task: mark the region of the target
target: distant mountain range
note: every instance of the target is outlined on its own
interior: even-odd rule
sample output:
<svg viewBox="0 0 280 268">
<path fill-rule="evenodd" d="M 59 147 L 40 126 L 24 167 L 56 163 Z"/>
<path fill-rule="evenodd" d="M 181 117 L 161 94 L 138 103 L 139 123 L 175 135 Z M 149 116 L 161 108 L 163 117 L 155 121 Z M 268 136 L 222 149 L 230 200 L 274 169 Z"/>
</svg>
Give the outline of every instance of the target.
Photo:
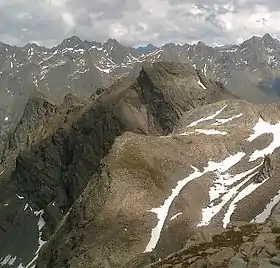
<svg viewBox="0 0 280 268">
<path fill-rule="evenodd" d="M 60 103 L 65 95 L 70 92 L 83 97 L 87 97 L 100 87 L 108 87 L 117 80 L 126 76 L 137 77 L 143 63 L 148 62 L 168 61 L 175 62 L 189 62 L 197 69 L 202 71 L 207 77 L 224 83 L 229 90 L 239 97 L 254 102 L 268 102 L 280 100 L 279 78 L 280 74 L 280 42 L 267 34 L 262 37 L 253 37 L 239 45 L 219 47 L 210 47 L 201 42 L 194 45 L 178 45 L 170 43 L 157 48 L 151 44 L 145 47 L 134 48 L 125 46 L 112 39 L 103 43 L 84 41 L 74 36 L 66 39 L 59 45 L 50 49 L 32 44 L 28 44 L 23 47 L 16 47 L 0 43 L 0 123 L 4 130 L 14 126 L 22 114 L 25 105 L 30 94 L 35 91 L 41 92 L 56 103 Z"/>
<path fill-rule="evenodd" d="M 151 44 L 146 45 L 148 46 L 143 46 L 137 47 L 137 50 L 140 52 L 145 53 L 152 52 L 158 49 L 158 47 L 157 47 L 150 43 Z"/>
</svg>

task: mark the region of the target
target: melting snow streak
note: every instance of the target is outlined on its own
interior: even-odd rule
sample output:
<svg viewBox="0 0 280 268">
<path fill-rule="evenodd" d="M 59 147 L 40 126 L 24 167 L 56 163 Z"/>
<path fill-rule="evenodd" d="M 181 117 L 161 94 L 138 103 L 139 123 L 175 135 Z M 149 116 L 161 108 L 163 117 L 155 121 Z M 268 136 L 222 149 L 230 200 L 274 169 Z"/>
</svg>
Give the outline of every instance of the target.
<svg viewBox="0 0 280 268">
<path fill-rule="evenodd" d="M 271 214 L 272 210 L 280 201 L 280 191 L 278 191 L 278 193 L 266 206 L 262 213 L 261 213 L 254 218 L 251 222 L 253 222 L 262 223 L 266 221 Z"/>
<path fill-rule="evenodd" d="M 200 120 L 195 121 L 188 125 L 190 127 L 192 127 L 202 122 L 208 121 L 213 119 L 221 113 L 227 106 L 226 104 L 224 107 L 223 107 L 215 113 L 214 114 L 204 118 L 198 119 Z"/>
<path fill-rule="evenodd" d="M 11 255 L 7 255 L 5 258 L 1 258 L 0 261 L 0 266 L 5 266 L 3 265 L 8 266 L 13 266 L 13 265 L 17 258 L 16 256 L 12 257 Z"/>
<path fill-rule="evenodd" d="M 208 135 L 227 135 L 227 132 L 223 131 L 213 130 L 215 129 L 211 129 L 205 130 L 207 129 L 203 130 L 205 129 L 196 129 L 195 131 L 199 133 L 205 134 Z"/>
<path fill-rule="evenodd" d="M 198 79 L 198 83 L 203 89 L 207 89 L 203 83 L 199 80 Z"/>
<path fill-rule="evenodd" d="M 185 185 L 189 182 L 203 175 L 204 174 L 197 169 L 198 168 L 192 167 L 195 171 L 190 175 L 177 183 L 177 185 L 173 190 L 172 188 L 172 193 L 165 201 L 163 205 L 157 208 L 153 208 L 149 211 L 157 214 L 158 222 L 156 226 L 152 230 L 151 237 L 149 242 L 144 252 L 149 252 L 153 250 L 157 244 L 158 241 L 160 237 L 161 231 L 163 227 L 166 218 L 168 214 L 169 209 L 173 201 L 178 195 Z"/>
<path fill-rule="evenodd" d="M 280 122 L 274 125 L 264 121 L 263 119 L 259 118 L 259 120 L 255 126 L 254 129 L 254 134 L 253 134 L 247 139 L 250 143 L 251 142 L 260 136 L 264 134 L 272 134 L 273 136 L 273 141 L 265 148 L 261 150 L 257 150 L 252 154 L 250 158 L 250 162 L 253 161 L 257 160 L 258 158 L 262 158 L 266 155 L 272 154 L 276 148 L 280 147 Z"/>
<path fill-rule="evenodd" d="M 156 246 L 160 237 L 160 235 L 170 207 L 173 201 L 179 194 L 186 184 L 195 179 L 196 179 L 209 172 L 217 170 L 220 172 L 223 172 L 230 168 L 240 161 L 245 155 L 245 153 L 240 153 L 240 152 L 232 156 L 232 154 L 220 163 L 209 161 L 208 166 L 202 171 L 200 171 L 196 168 L 192 166 L 194 172 L 187 177 L 177 182 L 176 187 L 172 189 L 172 193 L 164 202 L 161 206 L 157 208 L 153 208 L 149 211 L 154 213 L 157 215 L 158 221 L 157 225 L 152 229 L 151 236 L 149 243 L 148 243 L 144 252 L 149 252 L 153 250 Z"/>
<path fill-rule="evenodd" d="M 226 228 L 227 224 L 230 222 L 231 216 L 233 213 L 236 207 L 236 204 L 241 200 L 250 194 L 258 188 L 270 178 L 266 178 L 266 179 L 259 183 L 250 184 L 236 195 L 234 199 L 231 203 L 224 217 L 223 222 L 223 227 Z M 238 185 L 238 188 L 240 188 L 252 178 L 257 172 L 252 175 L 248 177 L 248 178 Z"/>
<path fill-rule="evenodd" d="M 179 213 L 178 213 L 171 217 L 170 221 L 171 221 L 175 220 L 178 216 L 182 215 L 182 212 L 181 212 Z"/>
<path fill-rule="evenodd" d="M 38 248 L 36 252 L 34 257 L 26 267 L 27 268 L 31 268 L 36 266 L 34 264 L 38 258 L 39 254 L 39 252 L 42 247 L 46 242 L 41 239 L 42 233 L 41 229 L 45 226 L 45 222 L 42 216 L 44 212 L 43 210 L 39 210 L 41 211 L 36 211 L 33 213 L 37 216 L 39 216 L 39 219 L 37 224 L 38 226 L 39 235 L 38 242 Z"/>
<path fill-rule="evenodd" d="M 17 194 L 15 195 L 20 199 L 24 199 L 24 197 Z"/>
<path fill-rule="evenodd" d="M 241 113 L 239 114 L 229 118 L 220 119 L 216 119 L 217 122 L 212 124 L 213 125 L 217 125 L 224 124 L 233 120 L 233 119 L 241 117 L 243 114 Z"/>
</svg>

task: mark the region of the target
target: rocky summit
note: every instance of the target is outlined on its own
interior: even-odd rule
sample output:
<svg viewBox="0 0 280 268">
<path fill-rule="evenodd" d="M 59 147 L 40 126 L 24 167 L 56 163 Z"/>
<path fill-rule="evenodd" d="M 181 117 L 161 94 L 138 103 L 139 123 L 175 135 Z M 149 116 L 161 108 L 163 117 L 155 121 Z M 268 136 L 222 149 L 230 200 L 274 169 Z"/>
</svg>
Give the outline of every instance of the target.
<svg viewBox="0 0 280 268">
<path fill-rule="evenodd" d="M 278 267 L 280 255 L 279 235 L 280 167 L 280 104 L 274 103 L 257 104 L 242 99 L 229 90 L 220 82 L 208 77 L 191 63 L 161 62 L 147 62 L 139 69 L 139 75 L 120 78 L 108 88 L 101 87 L 91 93 L 89 98 L 82 98 L 72 93 L 66 94 L 59 104 L 36 90 L 28 97 L 19 121 L 13 129 L 3 136 L 0 145 L 0 267 L 39 268 L 88 268 L 193 267 Z M 157 50 L 149 45 L 149 54 Z"/>
</svg>

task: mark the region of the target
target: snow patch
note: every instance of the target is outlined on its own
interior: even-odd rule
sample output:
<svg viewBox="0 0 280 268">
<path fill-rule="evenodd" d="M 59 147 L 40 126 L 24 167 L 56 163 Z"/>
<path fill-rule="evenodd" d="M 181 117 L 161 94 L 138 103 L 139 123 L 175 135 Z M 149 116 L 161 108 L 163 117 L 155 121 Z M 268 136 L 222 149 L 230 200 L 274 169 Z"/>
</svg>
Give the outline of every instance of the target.
<svg viewBox="0 0 280 268">
<path fill-rule="evenodd" d="M 212 124 L 213 125 L 217 125 L 224 124 L 233 120 L 233 119 L 240 118 L 243 114 L 244 113 L 240 113 L 240 114 L 233 116 L 229 118 L 221 119 L 216 119 L 217 122 Z"/>
<path fill-rule="evenodd" d="M 111 69 L 109 68 L 110 69 L 106 68 L 108 69 L 103 69 L 99 67 L 96 65 L 95 65 L 98 70 L 102 72 L 107 73 L 107 74 L 111 72 Z"/>
<path fill-rule="evenodd" d="M 228 201 L 237 194 L 238 190 L 242 187 L 245 182 L 245 181 L 241 182 L 241 183 L 230 189 L 229 190 L 229 185 L 225 185 L 222 187 L 217 187 L 216 185 L 211 189 L 212 193 L 210 194 L 209 192 L 209 196 L 213 198 L 214 197 L 218 197 L 210 203 L 207 207 L 202 209 L 202 218 L 200 222 L 197 226 L 199 227 L 204 226 L 209 224 L 212 219 L 216 214 L 220 212 L 220 211 Z M 234 182 L 235 183 L 249 175 L 256 170 L 259 166 L 256 167 L 249 170 L 233 176 L 229 174 L 227 174 L 228 178 L 230 178 L 230 180 L 227 184 L 231 183 L 231 186 Z M 221 201 L 219 202 L 213 202 L 218 199 L 222 194 Z M 251 179 L 255 174 L 252 174 L 247 180 Z"/>
<path fill-rule="evenodd" d="M 273 209 L 280 201 L 280 192 L 279 190 L 276 196 L 274 196 L 271 200 L 266 206 L 264 210 L 254 218 L 251 222 L 262 223 L 266 221 L 269 217 L 270 216 Z"/>
<path fill-rule="evenodd" d="M 180 213 L 178 213 L 171 217 L 170 220 L 171 221 L 175 220 L 177 217 L 183 214 L 181 211 Z"/>
<path fill-rule="evenodd" d="M 38 82 L 37 78 L 34 78 L 34 82 L 33 80 L 34 85 L 38 88 Z"/>
<path fill-rule="evenodd" d="M 206 62 L 204 65 L 203 71 L 204 75 L 207 75 L 207 67 L 208 69 L 207 64 Z M 209 60 L 209 59 L 208 58 L 208 60 Z"/>
<path fill-rule="evenodd" d="M 31 268 L 35 267 L 35 263 L 38 258 L 39 254 L 40 251 L 42 247 L 47 241 L 43 241 L 41 238 L 42 234 L 41 228 L 42 229 L 45 225 L 46 224 L 42 216 L 44 212 L 44 210 L 39 210 L 41 211 L 34 211 L 34 215 L 37 216 L 39 216 L 39 219 L 37 224 L 38 226 L 39 235 L 38 242 L 38 247 L 34 257 L 29 263 L 26 267 L 27 268 Z"/>
<path fill-rule="evenodd" d="M 0 266 L 5 266 L 3 265 L 8 266 L 12 266 L 15 262 L 17 258 L 15 255 L 13 258 L 13 256 L 9 254 L 10 255 L 7 255 L 4 259 L 3 256 L 0 260 Z"/>
<path fill-rule="evenodd" d="M 247 196 L 249 195 L 258 188 L 270 178 L 266 178 L 266 179 L 259 183 L 254 183 L 249 185 L 241 191 L 239 192 L 231 203 L 226 213 L 225 214 L 223 221 L 223 227 L 226 228 L 226 227 L 230 221 L 232 215 L 236 207 L 236 203 L 237 203 Z M 245 180 L 241 183 L 238 185 L 241 187 L 251 179 L 256 173 L 251 176 Z"/>
<path fill-rule="evenodd" d="M 256 150 L 250 157 L 250 162 L 262 158 L 266 155 L 272 154 L 276 148 L 280 147 L 280 122 L 274 125 L 270 124 L 270 123 L 263 120 L 263 119 L 259 118 L 259 119 L 254 128 L 253 127 L 254 133 L 246 140 L 250 142 L 252 142 L 253 141 L 260 136 L 264 134 L 272 134 L 273 136 L 273 141 L 265 148 L 261 150 Z"/>
<path fill-rule="evenodd" d="M 193 131 L 191 132 L 184 132 L 179 134 L 179 136 L 188 136 L 194 133 Z M 173 137 L 171 135 L 167 135 L 169 136 L 165 136 L 168 137 Z"/>
<path fill-rule="evenodd" d="M 205 134 L 208 135 L 227 135 L 228 133 L 224 131 L 220 131 L 213 129 L 207 129 L 209 130 L 203 129 L 196 129 L 195 131 L 199 133 Z"/>
<path fill-rule="evenodd" d="M 17 194 L 15 195 L 20 199 L 24 199 L 24 197 Z"/>
<path fill-rule="evenodd" d="M 198 83 L 203 89 L 207 89 L 205 85 L 199 80 L 198 79 Z"/>
<path fill-rule="evenodd" d="M 213 119 L 221 113 L 227 106 L 226 104 L 225 106 L 224 106 L 219 110 L 213 114 L 207 117 L 202 118 L 196 121 L 195 121 L 188 125 L 188 127 L 192 127 L 202 122 L 208 121 Z"/>
<path fill-rule="evenodd" d="M 231 155 L 223 161 L 219 163 L 209 161 L 207 167 L 205 167 L 203 171 L 199 171 L 196 167 L 190 166 L 193 168 L 194 172 L 187 177 L 177 182 L 176 187 L 172 189 L 171 196 L 167 197 L 163 204 L 159 207 L 150 209 L 149 211 L 155 213 L 158 219 L 157 225 L 152 229 L 151 233 L 151 237 L 148 243 L 144 252 L 149 252 L 153 250 L 156 246 L 160 237 L 161 232 L 165 221 L 168 214 L 169 209 L 172 204 L 174 199 L 178 196 L 182 189 L 191 181 L 198 178 L 207 173 L 213 171 L 217 170 L 222 173 L 240 161 L 246 154 L 240 152 L 233 155 Z"/>
<path fill-rule="evenodd" d="M 85 49 L 76 49 L 73 51 L 80 53 L 84 53 L 85 51 Z"/>
</svg>

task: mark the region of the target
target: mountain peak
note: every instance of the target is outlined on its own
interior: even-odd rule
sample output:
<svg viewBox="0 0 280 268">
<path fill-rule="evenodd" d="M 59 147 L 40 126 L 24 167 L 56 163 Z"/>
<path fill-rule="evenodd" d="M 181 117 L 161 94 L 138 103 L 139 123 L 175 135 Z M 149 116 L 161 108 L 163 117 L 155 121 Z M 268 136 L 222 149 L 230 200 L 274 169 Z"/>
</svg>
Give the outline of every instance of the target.
<svg viewBox="0 0 280 268">
<path fill-rule="evenodd" d="M 278 39 L 274 38 L 269 34 L 267 34 L 269 33 L 265 34 L 262 38 L 263 43 L 267 46 L 273 49 L 279 50 L 280 48 L 280 41 Z"/>
<path fill-rule="evenodd" d="M 203 42 L 201 41 L 200 41 L 197 43 L 198 44 L 196 45 L 202 47 L 207 45 Z"/>
<path fill-rule="evenodd" d="M 262 40 L 267 41 L 271 41 L 275 39 L 268 33 L 266 33 L 262 38 Z"/>
<path fill-rule="evenodd" d="M 246 44 L 250 44 L 258 42 L 260 42 L 262 38 L 258 36 L 253 36 L 249 39 L 244 41 L 241 45 L 241 47 L 244 43 L 246 46 Z"/>
<path fill-rule="evenodd" d="M 104 43 L 107 45 L 120 45 L 120 44 L 116 39 L 110 38 Z"/>
<path fill-rule="evenodd" d="M 149 44 L 145 46 L 141 46 L 137 47 L 137 50 L 140 52 L 145 52 L 143 53 L 147 52 L 151 52 L 156 50 L 157 48 L 157 47 L 150 43 Z"/>
<path fill-rule="evenodd" d="M 35 43 L 30 43 L 26 44 L 23 48 L 28 48 L 26 49 L 33 48 L 39 48 L 39 46 Z"/>
<path fill-rule="evenodd" d="M 60 44 L 63 46 L 71 47 L 73 46 L 82 44 L 83 42 L 79 37 L 75 36 L 71 36 L 71 37 L 64 39 L 62 43 Z"/>
<path fill-rule="evenodd" d="M 145 47 L 154 48 L 158 48 L 155 46 L 151 43 L 150 43 Z"/>
</svg>

